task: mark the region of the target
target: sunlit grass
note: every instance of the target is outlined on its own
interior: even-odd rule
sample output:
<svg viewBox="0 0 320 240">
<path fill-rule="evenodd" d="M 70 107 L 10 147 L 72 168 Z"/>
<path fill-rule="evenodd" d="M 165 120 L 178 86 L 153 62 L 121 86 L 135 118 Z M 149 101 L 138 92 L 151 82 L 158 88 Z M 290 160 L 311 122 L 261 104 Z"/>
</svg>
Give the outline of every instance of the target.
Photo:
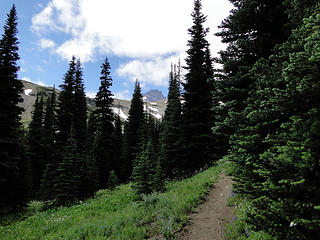
<svg viewBox="0 0 320 240">
<path fill-rule="evenodd" d="M 143 196 L 139 198 L 132 189 L 130 184 L 120 186 L 113 191 L 103 190 L 97 192 L 95 198 L 86 201 L 70 207 L 64 207 L 43 211 L 41 202 L 32 202 L 29 207 L 29 212 L 30 216 L 25 220 L 14 222 L 7 226 L 0 226 L 0 239 L 12 240 L 25 239 L 68 239 L 72 240 L 83 239 L 144 239 L 159 234 L 169 239 L 173 236 L 173 232 L 180 228 L 187 220 L 188 215 L 200 202 L 204 197 L 213 182 L 217 177 L 223 167 L 221 165 L 211 168 L 194 176 L 191 178 L 176 182 L 171 182 L 167 184 L 167 191 L 163 193 L 155 193 Z"/>
</svg>

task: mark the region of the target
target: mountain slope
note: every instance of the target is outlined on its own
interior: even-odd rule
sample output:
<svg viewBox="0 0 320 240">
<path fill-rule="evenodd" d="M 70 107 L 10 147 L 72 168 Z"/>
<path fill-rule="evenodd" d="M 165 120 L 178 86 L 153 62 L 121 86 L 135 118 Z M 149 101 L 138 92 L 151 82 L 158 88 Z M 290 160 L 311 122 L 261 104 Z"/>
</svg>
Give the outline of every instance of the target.
<svg viewBox="0 0 320 240">
<path fill-rule="evenodd" d="M 51 87 L 46 87 L 22 80 L 24 87 L 24 91 L 22 97 L 24 101 L 20 104 L 25 110 L 22 115 L 22 122 L 27 125 L 31 120 L 32 113 L 33 109 L 33 106 L 35 102 L 37 93 L 41 94 L 45 98 L 49 96 L 53 88 Z M 166 100 L 165 98 L 158 101 L 149 102 L 149 101 L 145 102 L 145 111 L 147 111 L 151 114 L 157 119 L 161 119 L 164 113 L 166 106 Z M 127 100 L 117 99 L 115 97 L 114 101 L 113 108 L 112 108 L 115 114 L 119 114 L 122 120 L 125 121 L 127 120 L 128 114 L 130 107 L 131 102 Z M 95 100 L 87 97 L 87 102 L 89 110 L 95 108 Z M 57 95 L 61 92 L 56 89 Z"/>
<path fill-rule="evenodd" d="M 143 95 L 144 99 L 149 102 L 154 102 L 164 100 L 166 99 L 163 95 L 161 91 L 157 90 L 151 90 L 149 91 Z"/>
</svg>

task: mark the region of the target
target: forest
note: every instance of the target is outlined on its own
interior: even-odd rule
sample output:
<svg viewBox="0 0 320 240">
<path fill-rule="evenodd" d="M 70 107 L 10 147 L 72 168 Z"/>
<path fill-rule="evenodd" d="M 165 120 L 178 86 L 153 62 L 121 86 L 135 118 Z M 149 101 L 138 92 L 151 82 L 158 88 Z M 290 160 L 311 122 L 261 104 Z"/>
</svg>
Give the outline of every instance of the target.
<svg viewBox="0 0 320 240">
<path fill-rule="evenodd" d="M 128 118 L 125 122 L 112 112 L 113 95 L 110 89 L 112 85 L 111 64 L 107 57 L 101 65 L 100 86 L 95 98 L 95 108 L 88 109 L 84 85 L 82 64 L 76 57 L 72 57 L 59 87 L 59 94 L 53 89 L 50 96 L 38 95 L 30 124 L 26 128 L 21 122 L 23 84 L 18 79 L 19 65 L 18 15 L 14 4 L 8 14 L 0 44 L 0 215 L 4 216 L 21 211 L 33 200 L 46 202 L 46 210 L 65 206 L 70 207 L 79 202 L 93 198 L 100 189 L 115 189 L 123 184 L 130 183 L 138 199 L 160 192 L 166 192 L 167 182 L 187 179 L 223 161 L 229 163 L 234 184 L 232 191 L 248 204 L 243 213 L 242 220 L 254 232 L 262 234 L 263 238 L 255 239 L 320 239 L 320 34 L 320 2 L 316 0 L 228 0 L 235 6 L 228 17 L 222 21 L 217 34 L 227 46 L 216 58 L 211 57 L 210 44 L 206 39 L 210 31 L 204 27 L 206 17 L 202 12 L 201 0 L 195 0 L 192 15 L 193 25 L 188 29 L 189 37 L 187 55 L 184 66 L 179 63 L 172 63 L 168 76 L 169 88 L 165 113 L 160 121 L 144 110 L 140 82 L 136 81 Z"/>
</svg>

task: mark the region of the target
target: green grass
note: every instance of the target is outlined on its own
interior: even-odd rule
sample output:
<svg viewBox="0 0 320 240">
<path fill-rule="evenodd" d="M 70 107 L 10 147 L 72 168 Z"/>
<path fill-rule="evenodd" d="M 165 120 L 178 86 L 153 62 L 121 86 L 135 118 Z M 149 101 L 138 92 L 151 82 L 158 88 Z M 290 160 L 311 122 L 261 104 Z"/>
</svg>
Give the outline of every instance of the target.
<svg viewBox="0 0 320 240">
<path fill-rule="evenodd" d="M 231 223 L 227 225 L 226 235 L 227 239 L 232 240 L 277 240 L 271 236 L 267 233 L 263 231 L 255 231 L 250 225 L 246 223 L 245 218 L 246 220 L 246 213 L 251 206 L 250 207 L 250 202 L 241 195 L 239 194 L 238 194 L 228 199 L 228 206 L 235 206 L 236 210 L 236 220 Z"/>
<path fill-rule="evenodd" d="M 90 239 L 121 239 L 126 240 L 143 239 L 160 234 L 167 239 L 174 239 L 174 232 L 185 224 L 188 218 L 188 214 L 198 205 L 205 196 L 211 185 L 217 178 L 224 166 L 221 165 L 211 168 L 190 178 L 177 182 L 171 182 L 167 184 L 167 191 L 163 193 L 155 193 L 143 196 L 142 199 L 138 199 L 130 184 L 120 186 L 113 191 L 103 190 L 97 192 L 95 198 L 86 201 L 70 207 L 63 207 L 44 211 L 41 202 L 32 202 L 29 206 L 28 216 L 25 220 L 15 221 L 6 226 L 0 226 L 0 239 L 12 240 L 29 239 L 75 240 Z"/>
</svg>

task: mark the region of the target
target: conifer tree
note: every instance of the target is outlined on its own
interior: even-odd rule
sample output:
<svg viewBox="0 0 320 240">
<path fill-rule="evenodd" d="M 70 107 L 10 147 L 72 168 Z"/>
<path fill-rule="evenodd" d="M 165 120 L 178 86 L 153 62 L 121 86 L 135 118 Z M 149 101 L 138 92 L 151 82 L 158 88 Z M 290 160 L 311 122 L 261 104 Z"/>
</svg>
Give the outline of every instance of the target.
<svg viewBox="0 0 320 240">
<path fill-rule="evenodd" d="M 130 177 L 132 172 L 135 159 L 140 151 L 141 145 L 141 131 L 143 127 L 144 118 L 143 105 L 141 90 L 140 85 L 138 81 L 136 81 L 133 96 L 131 101 L 131 105 L 130 107 L 128 120 L 125 126 L 124 140 L 123 153 L 122 167 L 121 181 L 127 181 Z"/>
<path fill-rule="evenodd" d="M 109 88 L 112 86 L 112 79 L 110 75 L 110 71 L 111 67 L 107 57 L 101 67 L 101 78 L 100 76 L 101 84 L 99 90 L 96 96 L 96 108 L 97 120 L 98 132 L 96 152 L 95 154 L 96 158 L 96 162 L 98 169 L 99 173 L 100 187 L 103 188 L 107 187 L 109 177 L 109 173 L 112 169 L 114 158 L 115 160 L 114 151 L 114 132 L 112 107 L 113 101 L 112 94 Z"/>
<path fill-rule="evenodd" d="M 220 103 L 214 105 L 215 118 L 213 127 L 214 133 L 219 139 L 219 141 L 224 141 L 219 145 L 221 153 L 226 153 L 229 143 L 230 136 L 235 132 L 243 120 L 242 112 L 246 105 L 245 103 L 254 80 L 250 77 L 249 72 L 251 68 L 258 59 L 262 58 L 268 58 L 276 45 L 284 42 L 288 37 L 291 30 L 287 28 L 288 18 L 284 4 L 285 0 L 260 1 L 248 0 L 231 0 L 235 8 L 231 13 L 222 23 L 220 27 L 222 30 L 215 35 L 222 37 L 222 42 L 229 44 L 227 49 L 220 52 L 220 57 L 217 62 L 224 65 L 222 70 L 217 70 L 214 93 L 213 95 L 215 103 Z"/>
<path fill-rule="evenodd" d="M 146 145 L 141 152 L 137 156 L 133 170 L 132 177 L 134 183 L 133 187 L 137 192 L 139 194 L 149 194 L 156 190 L 160 190 L 162 185 L 162 180 L 160 183 L 158 175 L 156 171 L 159 171 L 157 158 L 154 146 L 151 139 L 149 139 Z"/>
<path fill-rule="evenodd" d="M 40 182 L 45 168 L 44 155 L 45 150 L 43 144 L 42 139 L 44 127 L 43 129 L 43 97 L 39 98 L 39 94 L 37 94 L 36 101 L 34 105 L 34 109 L 32 119 L 29 128 L 28 140 L 31 162 L 31 173 L 33 193 L 37 193 L 40 187 Z"/>
<path fill-rule="evenodd" d="M 74 105 L 74 93 L 76 65 L 76 60 L 74 55 L 69 63 L 69 68 L 67 72 L 64 76 L 64 84 L 60 85 L 61 91 L 58 98 L 57 121 L 57 127 L 59 132 L 57 136 L 57 143 L 59 148 L 63 148 L 67 142 L 70 137 L 69 135 L 71 130 L 71 127 L 73 123 Z"/>
<path fill-rule="evenodd" d="M 54 188 L 56 203 L 56 205 L 66 205 L 70 204 L 74 201 L 79 198 L 81 193 L 80 191 L 81 173 L 82 165 L 84 160 L 80 155 L 75 140 L 74 140 L 71 131 L 70 136 L 65 147 L 61 155 L 61 161 L 57 168 L 57 175 L 54 181 Z"/>
<path fill-rule="evenodd" d="M 191 172 L 196 169 L 199 169 L 212 161 L 212 148 L 213 136 L 211 131 L 212 123 L 212 116 L 211 109 L 212 105 L 211 96 L 211 86 L 208 80 L 213 76 L 208 76 L 208 68 L 212 67 L 207 64 L 209 60 L 207 50 L 209 44 L 205 38 L 208 30 L 203 27 L 206 18 L 201 11 L 201 0 L 196 0 L 194 3 L 194 10 L 192 14 L 193 21 L 193 25 L 188 31 L 192 38 L 188 42 L 188 46 L 186 62 L 187 66 L 185 67 L 187 71 L 185 78 L 184 91 L 183 95 L 185 102 L 183 106 L 183 126 L 185 142 L 185 161 L 183 165 L 185 166 L 187 171 Z"/>
<path fill-rule="evenodd" d="M 94 156 L 98 132 L 97 114 L 95 110 L 93 110 L 89 112 L 88 117 L 88 138 L 87 151 L 90 155 Z"/>
<path fill-rule="evenodd" d="M 301 25 L 294 30 L 288 40 L 274 49 L 274 53 L 267 59 L 261 59 L 255 63 L 246 77 L 251 78 L 252 84 L 246 102 L 246 106 L 241 113 L 243 119 L 236 132 L 231 139 L 232 146 L 229 157 L 236 165 L 233 172 L 236 183 L 234 189 L 246 196 L 251 205 L 246 214 L 246 221 L 251 224 L 256 231 L 265 231 L 278 239 L 315 239 L 320 238 L 318 228 L 320 216 L 316 210 L 319 205 L 319 187 L 314 183 L 319 181 L 319 173 L 318 162 L 319 148 L 318 143 L 319 135 L 316 130 L 319 124 L 318 102 L 319 96 L 319 73 L 318 69 L 319 61 L 318 53 L 320 40 L 318 28 L 319 24 L 319 3 L 309 1 L 306 5 L 310 9 L 299 9 L 295 7 L 303 2 L 301 1 L 287 2 L 285 6 L 292 22 L 286 26 Z M 303 21 L 301 16 L 306 17 Z"/>
<path fill-rule="evenodd" d="M 42 142 L 45 150 L 44 154 L 44 158 L 45 166 L 44 173 L 41 182 L 40 195 L 41 199 L 49 200 L 50 199 L 54 199 L 55 195 L 53 191 L 54 187 L 53 182 L 57 172 L 56 172 L 58 164 L 57 151 L 55 150 L 56 146 L 55 144 L 56 136 L 56 117 L 55 113 L 56 107 L 56 92 L 54 87 L 50 97 L 47 101 L 45 112 L 43 132 L 42 138 Z"/>
<path fill-rule="evenodd" d="M 182 112 L 180 90 L 180 66 L 176 67 L 171 66 L 171 70 L 170 74 L 169 85 L 168 100 L 162 125 L 162 129 L 160 135 L 160 141 L 159 160 L 161 164 L 163 171 L 166 175 L 167 178 L 171 179 L 182 176 L 181 169 L 183 168 L 182 164 L 183 152 L 183 142 L 182 135 L 183 137 L 182 120 Z"/>
<path fill-rule="evenodd" d="M 82 76 L 82 69 L 81 64 L 79 58 L 76 62 L 75 72 L 74 87 L 74 100 L 73 119 L 75 136 L 73 137 L 76 139 L 78 148 L 79 148 L 79 151 L 85 151 L 87 143 L 87 104 L 83 81 Z"/>
<path fill-rule="evenodd" d="M 23 109 L 17 105 L 23 100 L 20 94 L 22 94 L 23 86 L 21 82 L 17 80 L 17 73 L 19 69 L 17 62 L 19 59 L 18 51 L 17 26 L 17 18 L 15 5 L 13 5 L 8 15 L 4 28 L 4 32 L 0 41 L 0 131 L 1 135 L 0 140 L 0 191 L 3 193 L 0 202 L 0 213 L 6 212 L 15 207 L 24 203 L 28 193 L 28 180 L 27 176 L 28 168 L 27 169 L 28 164 L 25 152 L 24 147 L 21 143 L 21 137 L 19 133 L 21 114 Z"/>
<path fill-rule="evenodd" d="M 122 161 L 121 157 L 123 145 L 123 140 L 122 123 L 120 118 L 120 114 L 119 113 L 116 117 L 115 122 L 115 133 L 114 156 L 114 160 L 112 168 L 114 169 L 116 175 L 119 176 L 121 173 L 121 165 L 122 167 L 121 159 Z M 119 108 L 120 110 L 120 105 Z"/>
</svg>

